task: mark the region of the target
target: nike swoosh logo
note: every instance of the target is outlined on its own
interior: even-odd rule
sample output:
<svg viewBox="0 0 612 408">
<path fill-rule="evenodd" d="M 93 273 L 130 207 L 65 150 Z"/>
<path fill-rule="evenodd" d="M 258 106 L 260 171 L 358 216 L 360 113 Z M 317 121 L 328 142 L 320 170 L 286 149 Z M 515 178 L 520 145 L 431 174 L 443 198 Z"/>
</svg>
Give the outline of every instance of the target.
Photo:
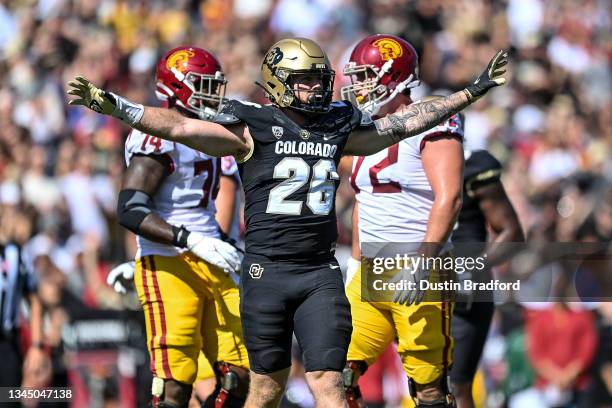
<svg viewBox="0 0 612 408">
<path fill-rule="evenodd" d="M 339 269 L 341 268 L 339 267 L 341 266 L 337 265 L 330 264 L 329 267 L 334 270 Z"/>
<path fill-rule="evenodd" d="M 331 136 L 323 135 L 324 142 L 325 141 L 327 141 L 333 138 L 334 137 L 333 135 Z"/>
</svg>

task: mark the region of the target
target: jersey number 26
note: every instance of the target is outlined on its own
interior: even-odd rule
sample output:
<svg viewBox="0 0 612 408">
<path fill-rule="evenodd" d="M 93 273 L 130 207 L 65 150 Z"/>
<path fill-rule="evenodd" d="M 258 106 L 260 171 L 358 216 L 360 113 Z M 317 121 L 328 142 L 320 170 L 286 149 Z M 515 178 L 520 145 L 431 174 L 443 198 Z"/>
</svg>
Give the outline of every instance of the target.
<svg viewBox="0 0 612 408">
<path fill-rule="evenodd" d="M 271 189 L 266 212 L 275 214 L 296 215 L 301 214 L 303 201 L 297 200 L 288 200 L 287 197 L 296 192 L 309 181 L 311 169 L 304 159 L 297 157 L 285 157 L 274 167 L 273 179 L 287 179 Z M 334 161 L 327 159 L 320 159 L 312 168 L 312 176 L 306 200 L 306 204 L 313 214 L 320 215 L 328 215 L 334 203 L 335 187 L 335 181 L 339 179 Z"/>
</svg>

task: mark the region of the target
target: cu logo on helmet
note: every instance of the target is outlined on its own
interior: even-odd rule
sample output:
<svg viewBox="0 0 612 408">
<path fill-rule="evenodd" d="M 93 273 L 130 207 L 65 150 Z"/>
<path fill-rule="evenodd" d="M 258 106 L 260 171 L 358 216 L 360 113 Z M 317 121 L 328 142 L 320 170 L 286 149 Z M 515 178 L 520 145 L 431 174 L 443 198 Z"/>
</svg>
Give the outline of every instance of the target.
<svg viewBox="0 0 612 408">
<path fill-rule="evenodd" d="M 251 264 L 249 271 L 250 276 L 254 279 L 260 279 L 262 276 L 264 269 L 265 268 L 258 264 Z"/>
<path fill-rule="evenodd" d="M 391 38 L 383 38 L 374 42 L 372 45 L 378 48 L 381 55 L 382 59 L 386 61 L 390 59 L 395 59 L 402 56 L 403 50 L 400 44 L 395 40 Z"/>
<path fill-rule="evenodd" d="M 276 65 L 281 61 L 283 57 L 283 53 L 279 47 L 276 47 L 270 51 L 266 57 L 266 64 L 270 66 L 272 66 Z"/>
</svg>

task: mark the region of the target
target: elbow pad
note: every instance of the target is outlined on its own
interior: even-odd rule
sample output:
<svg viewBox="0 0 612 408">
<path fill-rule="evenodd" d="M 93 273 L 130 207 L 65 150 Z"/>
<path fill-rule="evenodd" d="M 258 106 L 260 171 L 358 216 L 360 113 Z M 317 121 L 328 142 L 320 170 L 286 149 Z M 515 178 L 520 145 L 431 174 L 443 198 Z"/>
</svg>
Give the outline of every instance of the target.
<svg viewBox="0 0 612 408">
<path fill-rule="evenodd" d="M 146 193 L 138 190 L 126 189 L 119 192 L 117 212 L 118 220 L 120 224 L 129 230 L 137 234 L 138 234 L 140 225 L 146 216 L 152 212 L 152 198 Z"/>
</svg>

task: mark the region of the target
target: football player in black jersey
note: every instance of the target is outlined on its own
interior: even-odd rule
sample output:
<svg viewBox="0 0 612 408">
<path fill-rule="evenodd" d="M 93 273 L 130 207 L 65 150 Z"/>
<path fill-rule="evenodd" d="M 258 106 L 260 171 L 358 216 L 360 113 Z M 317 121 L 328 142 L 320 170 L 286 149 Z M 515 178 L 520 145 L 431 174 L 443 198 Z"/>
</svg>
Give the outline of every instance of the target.
<svg viewBox="0 0 612 408">
<path fill-rule="evenodd" d="M 334 248 L 337 235 L 334 196 L 339 182 L 336 167 L 342 154 L 369 155 L 434 126 L 474 102 L 492 88 L 503 84 L 508 52 L 499 51 L 474 83 L 445 98 L 407 106 L 372 122 L 373 126 L 361 127 L 361 112 L 348 101 L 332 102 L 334 72 L 326 55 L 315 42 L 302 38 L 288 38 L 275 43 L 265 55 L 261 70 L 264 89 L 272 104 L 266 106 L 230 100 L 215 123 L 186 118 L 170 110 L 142 106 L 110 92 L 103 91 L 81 76 L 69 83 L 69 94 L 77 96 L 69 104 L 83 105 L 100 113 L 115 116 L 135 128 L 216 156 L 234 155 L 239 163 L 245 193 L 246 255 L 242 268 L 241 291 L 241 310 L 243 330 L 251 367 L 251 385 L 246 407 L 272 407 L 278 405 L 289 372 L 291 339 L 294 332 L 303 351 L 307 380 L 319 407 L 339 407 L 345 404 L 341 375 L 351 334 L 350 308 L 344 290 L 340 268 L 334 257 Z"/>
<path fill-rule="evenodd" d="M 487 224 L 494 234 L 493 244 L 499 244 L 524 241 L 522 230 L 515 211 L 500 180 L 501 165 L 491 154 L 484 150 L 469 151 L 465 150 L 465 159 L 463 198 L 463 203 L 452 238 L 453 243 L 457 245 L 456 255 L 460 255 L 465 243 L 487 243 Z M 450 374 L 454 394 L 459 408 L 473 408 L 472 382 L 477 369 L 493 314 L 494 303 L 482 301 L 472 302 L 473 294 L 463 292 L 457 300 L 451 324 L 451 333 L 454 339 L 453 364 Z M 462 276 L 462 278 L 484 281 L 491 279 L 488 269 L 484 276 Z M 490 254 L 489 264 L 496 264 L 495 253 Z M 478 245 L 479 249 L 483 249 L 485 245 Z"/>
</svg>

